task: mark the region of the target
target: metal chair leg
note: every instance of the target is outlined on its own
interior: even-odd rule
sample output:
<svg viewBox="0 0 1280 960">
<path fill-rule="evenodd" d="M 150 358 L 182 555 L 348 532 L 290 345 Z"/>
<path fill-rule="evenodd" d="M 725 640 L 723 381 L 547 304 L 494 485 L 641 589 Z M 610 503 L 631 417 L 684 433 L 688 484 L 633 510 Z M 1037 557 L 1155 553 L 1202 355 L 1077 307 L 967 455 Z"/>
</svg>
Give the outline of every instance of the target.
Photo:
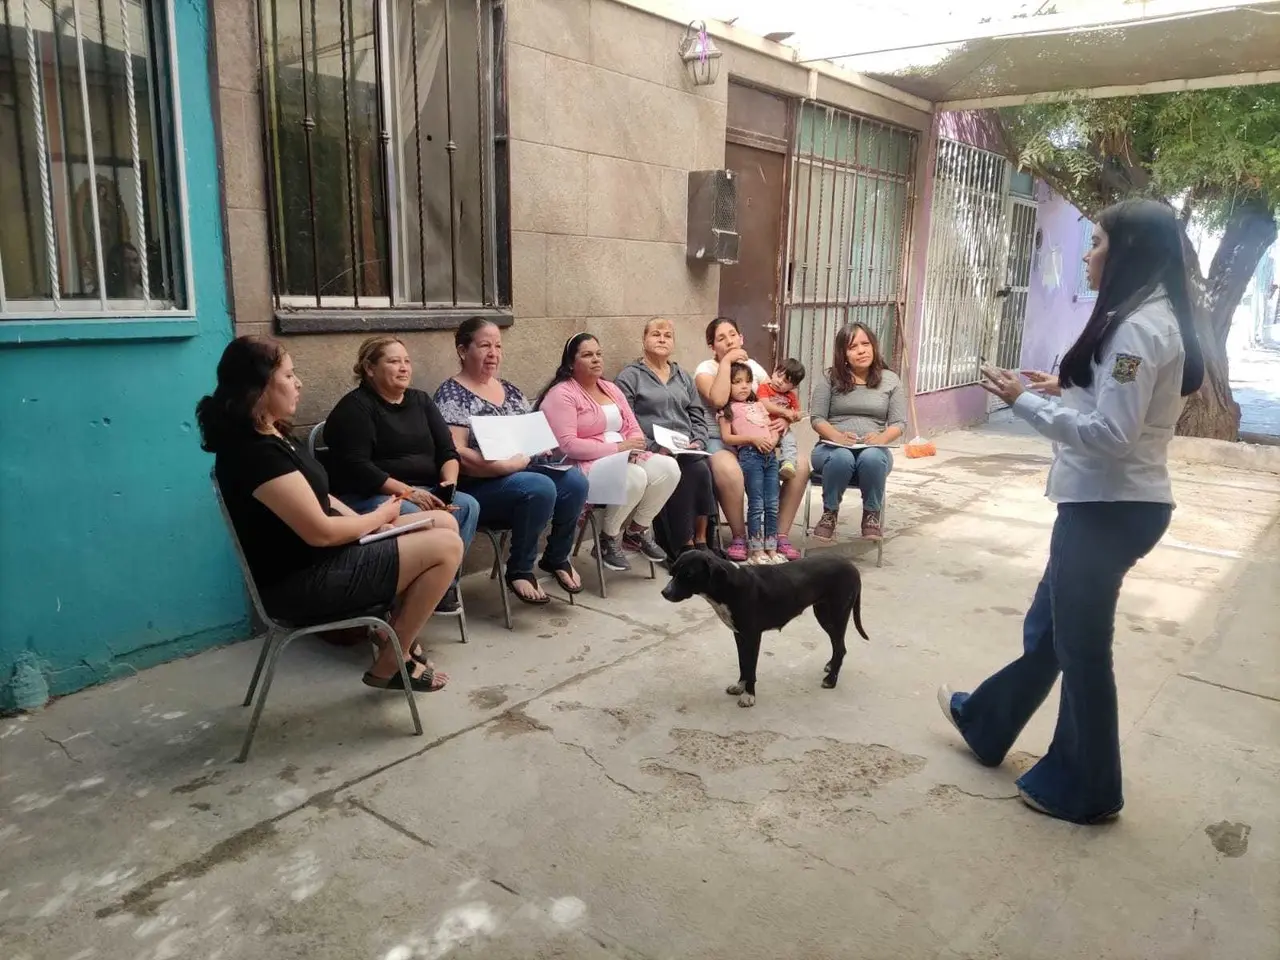
<svg viewBox="0 0 1280 960">
<path fill-rule="evenodd" d="M 423 734 L 423 728 L 403 653 L 400 639 L 394 628 L 388 627 L 388 640 L 397 659 L 398 669 L 401 676 L 404 691 L 412 717 L 414 729 L 414 734 L 419 736 Z"/>
<path fill-rule="evenodd" d="M 237 762 L 246 762 L 273 680 L 276 667 L 280 657 L 287 646 L 299 633 L 295 632 L 285 635 L 281 638 L 271 638 L 269 642 L 270 653 L 267 658 L 266 669 L 246 734 Z M 265 654 L 268 645 L 263 645 Z"/>
<path fill-rule="evenodd" d="M 509 630 L 513 629 L 510 605 L 510 600 L 505 580 L 505 564 L 503 560 L 508 535 L 507 531 L 498 532 L 491 530 L 486 531 L 491 543 L 495 557 L 490 579 L 500 580 L 500 595 L 502 603 L 505 627 Z"/>
<path fill-rule="evenodd" d="M 277 632 L 270 629 L 264 638 L 262 648 L 252 678 L 242 705 L 246 707 L 252 703 L 254 694 L 262 672 L 263 667 L 273 643 L 278 636 Z"/>
<path fill-rule="evenodd" d="M 607 587 L 600 538 L 600 529 L 593 509 L 587 516 L 587 520 L 590 524 L 601 595 L 602 599 L 607 599 Z"/>
<path fill-rule="evenodd" d="M 459 604 L 457 615 L 460 633 L 460 642 L 464 644 L 468 643 L 469 641 L 465 608 L 465 601 L 461 587 L 460 580 L 455 586 Z"/>
</svg>

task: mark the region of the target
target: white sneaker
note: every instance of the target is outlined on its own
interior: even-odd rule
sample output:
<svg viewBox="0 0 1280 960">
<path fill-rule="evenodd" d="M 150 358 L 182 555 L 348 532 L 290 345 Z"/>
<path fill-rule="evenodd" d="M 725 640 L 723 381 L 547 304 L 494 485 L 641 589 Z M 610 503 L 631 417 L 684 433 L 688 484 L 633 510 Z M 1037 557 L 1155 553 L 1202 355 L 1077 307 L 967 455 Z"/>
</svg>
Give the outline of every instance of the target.
<svg viewBox="0 0 1280 960">
<path fill-rule="evenodd" d="M 937 699 L 941 710 L 951 726 L 960 732 L 960 728 L 952 710 L 951 705 L 953 693 L 949 685 L 944 684 L 937 689 Z"/>
</svg>

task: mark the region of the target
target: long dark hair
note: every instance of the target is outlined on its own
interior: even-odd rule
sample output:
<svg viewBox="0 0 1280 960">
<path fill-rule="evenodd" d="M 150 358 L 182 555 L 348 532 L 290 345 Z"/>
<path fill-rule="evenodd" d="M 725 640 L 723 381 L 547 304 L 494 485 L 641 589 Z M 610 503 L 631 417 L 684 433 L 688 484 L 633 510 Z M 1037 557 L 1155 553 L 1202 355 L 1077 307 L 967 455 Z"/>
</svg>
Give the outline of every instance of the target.
<svg viewBox="0 0 1280 960">
<path fill-rule="evenodd" d="M 240 336 L 227 345 L 218 364 L 216 374 L 217 383 L 213 393 L 202 398 L 196 405 L 196 417 L 201 437 L 201 448 L 208 452 L 215 453 L 236 441 L 252 435 L 255 430 L 254 410 L 275 371 L 286 356 L 285 346 L 272 338 L 260 336 Z M 289 428 L 287 424 L 277 423 L 276 427 L 286 436 Z"/>
<path fill-rule="evenodd" d="M 1165 204 L 1145 199 L 1131 199 L 1112 205 L 1100 213 L 1097 222 L 1107 237 L 1108 245 L 1095 304 L 1087 324 L 1060 364 L 1060 381 L 1063 387 L 1091 387 L 1094 377 L 1093 364 L 1099 360 L 1118 324 L 1163 288 L 1179 325 L 1185 356 L 1181 392 L 1184 397 L 1198 390 L 1204 379 L 1204 360 L 1196 332 L 1181 231 L 1173 210 Z"/>
<path fill-rule="evenodd" d="M 564 345 L 560 362 L 552 378 L 544 387 L 538 395 L 533 407 L 535 410 L 540 408 L 545 397 L 551 388 L 572 378 L 574 366 L 579 348 L 586 340 L 599 341 L 594 335 L 586 332 L 580 332 L 570 337 Z"/>
<path fill-rule="evenodd" d="M 733 362 L 730 368 L 730 389 L 729 398 L 718 413 L 727 419 L 732 419 L 732 382 L 741 374 L 746 374 L 753 387 L 746 402 L 754 402 L 758 400 L 754 385 L 754 375 L 749 365 L 741 362 Z"/>
<path fill-rule="evenodd" d="M 850 345 L 859 330 L 865 334 L 871 346 L 873 356 L 871 365 L 866 375 L 866 386 L 872 389 L 879 388 L 885 366 L 877 336 L 871 328 L 860 322 L 845 324 L 836 334 L 834 348 L 833 365 L 828 371 L 828 378 L 835 392 L 844 393 L 852 391 L 856 386 L 853 367 L 847 356 Z"/>
</svg>

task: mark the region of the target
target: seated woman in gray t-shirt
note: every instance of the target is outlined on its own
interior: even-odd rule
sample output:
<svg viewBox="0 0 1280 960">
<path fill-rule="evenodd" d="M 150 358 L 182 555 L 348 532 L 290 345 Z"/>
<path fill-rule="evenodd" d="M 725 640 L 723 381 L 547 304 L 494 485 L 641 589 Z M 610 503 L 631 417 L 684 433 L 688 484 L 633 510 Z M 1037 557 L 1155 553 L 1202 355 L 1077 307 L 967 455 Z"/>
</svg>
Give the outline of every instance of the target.
<svg viewBox="0 0 1280 960">
<path fill-rule="evenodd" d="M 876 336 L 867 326 L 856 322 L 842 328 L 835 337 L 833 367 L 814 383 L 810 413 L 812 424 L 820 439 L 811 456 L 814 472 L 822 474 L 823 512 L 813 534 L 817 539 L 832 540 L 844 492 L 856 482 L 863 499 L 861 534 L 866 539 L 881 539 L 881 513 L 886 480 L 893 463 L 891 452 L 876 445 L 889 445 L 901 439 L 906 425 L 906 399 L 900 378 L 885 368 Z M 849 445 L 871 445 L 858 450 L 848 449 Z"/>
</svg>

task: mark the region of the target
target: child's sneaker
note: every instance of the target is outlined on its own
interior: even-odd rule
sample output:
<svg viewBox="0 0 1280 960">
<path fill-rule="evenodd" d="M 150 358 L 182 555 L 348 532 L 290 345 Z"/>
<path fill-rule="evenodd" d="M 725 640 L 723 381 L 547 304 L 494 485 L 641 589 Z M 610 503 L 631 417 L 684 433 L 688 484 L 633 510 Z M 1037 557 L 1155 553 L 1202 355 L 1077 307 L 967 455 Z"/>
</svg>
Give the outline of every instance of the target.
<svg viewBox="0 0 1280 960">
<path fill-rule="evenodd" d="M 747 558 L 747 544 L 745 538 L 734 537 L 726 552 L 726 556 L 730 561 L 739 562 L 744 562 Z"/>
<path fill-rule="evenodd" d="M 794 463 L 788 460 L 784 460 L 781 464 L 779 470 L 779 476 L 781 480 L 786 481 L 791 480 L 796 474 L 796 468 Z"/>
<path fill-rule="evenodd" d="M 801 556 L 800 552 L 792 545 L 788 537 L 784 536 L 779 536 L 777 542 L 777 554 L 787 561 L 799 560 Z"/>
</svg>

